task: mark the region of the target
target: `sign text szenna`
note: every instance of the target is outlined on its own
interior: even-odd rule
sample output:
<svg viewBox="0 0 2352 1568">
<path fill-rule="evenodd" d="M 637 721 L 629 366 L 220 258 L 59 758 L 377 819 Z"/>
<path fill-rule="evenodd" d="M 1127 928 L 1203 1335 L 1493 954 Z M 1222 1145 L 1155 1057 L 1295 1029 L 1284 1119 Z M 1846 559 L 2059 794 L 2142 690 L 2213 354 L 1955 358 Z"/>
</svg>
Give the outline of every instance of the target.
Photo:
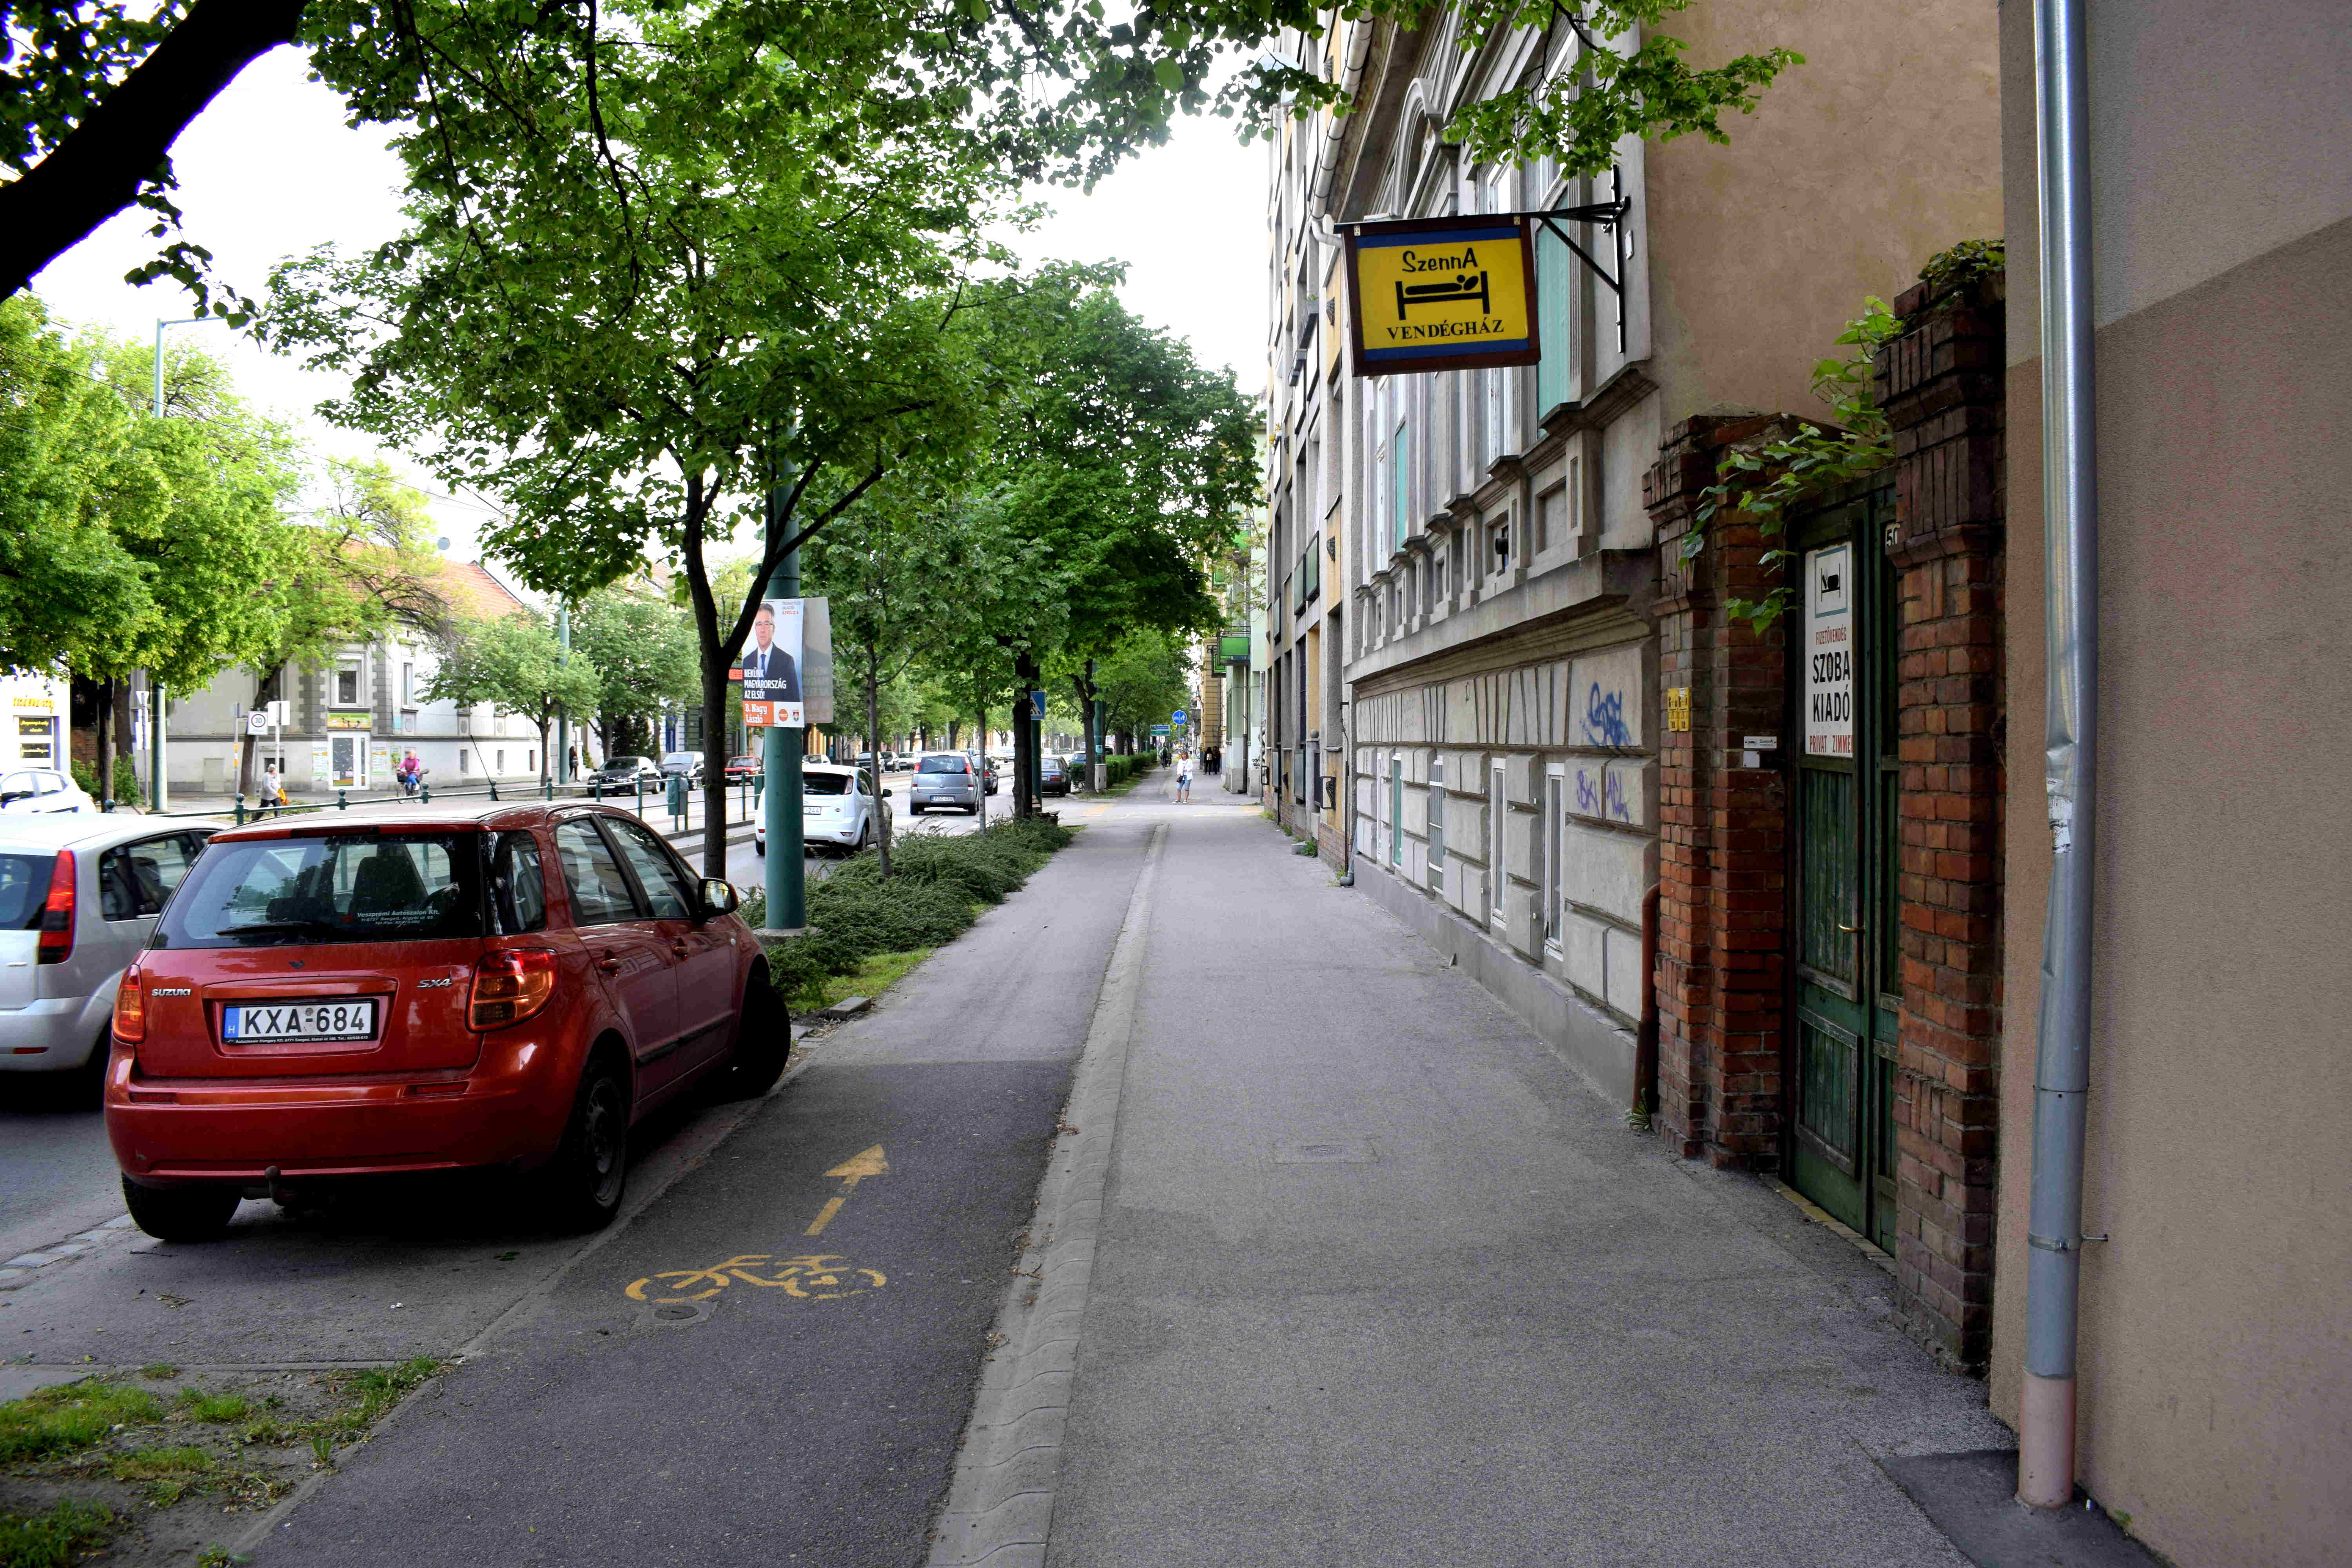
<svg viewBox="0 0 2352 1568">
<path fill-rule="evenodd" d="M 1528 364 L 1538 360 L 1533 254 L 1525 224 L 1515 216 L 1471 216 L 1363 224 L 1346 237 L 1352 292 L 1354 374 L 1361 376 Z"/>
</svg>

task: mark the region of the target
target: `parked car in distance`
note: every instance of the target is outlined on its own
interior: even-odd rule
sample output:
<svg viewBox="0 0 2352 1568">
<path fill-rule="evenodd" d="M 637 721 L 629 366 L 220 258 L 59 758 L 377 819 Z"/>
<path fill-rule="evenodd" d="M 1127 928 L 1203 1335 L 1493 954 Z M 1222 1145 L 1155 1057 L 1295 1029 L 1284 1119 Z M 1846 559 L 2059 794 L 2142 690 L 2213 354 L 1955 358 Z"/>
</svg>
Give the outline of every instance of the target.
<svg viewBox="0 0 2352 1568">
<path fill-rule="evenodd" d="M 730 758 L 725 772 L 725 780 L 730 784 L 747 783 L 763 774 L 763 758 L 754 754 L 743 754 Z"/>
<path fill-rule="evenodd" d="M 683 775 L 690 784 L 701 783 L 705 770 L 704 758 L 701 752 L 681 751 L 665 754 L 661 760 L 660 771 L 664 777 Z"/>
<path fill-rule="evenodd" d="M 575 802 L 427 806 L 278 820 L 216 834 L 166 907 L 148 947 L 121 976 L 104 1089 L 105 1120 L 132 1220 L 151 1235 L 184 1242 L 218 1237 L 243 1198 L 294 1194 L 349 1178 L 488 1167 L 529 1172 L 551 1215 L 568 1227 L 601 1227 L 620 1209 L 631 1126 L 657 1106 L 708 1085 L 744 1097 L 765 1090 L 781 1072 L 790 1043 L 786 1013 L 728 882 L 698 878 L 655 831 L 614 806 Z"/>
<path fill-rule="evenodd" d="M 931 807 L 958 806 L 975 816 L 982 809 L 982 796 L 978 776 L 962 752 L 930 752 L 919 754 L 908 792 L 910 816 L 919 816 Z"/>
<path fill-rule="evenodd" d="M 24 769 L 0 773 L 0 814 L 21 816 L 96 812 L 100 804 L 79 787 L 68 773 L 48 769 Z"/>
<path fill-rule="evenodd" d="M 974 769 L 975 774 L 982 782 L 984 795 L 996 795 L 999 791 L 999 781 L 996 772 L 982 755 L 975 752 L 967 751 L 963 754 Z"/>
<path fill-rule="evenodd" d="M 91 814 L 13 818 L 0 827 L 0 1074 L 61 1075 L 91 1068 L 90 1094 L 106 1062 L 110 1016 L 123 971 L 145 945 L 163 907 L 215 828 L 211 826 L 163 825 L 152 816 Z"/>
<path fill-rule="evenodd" d="M 588 784 L 608 787 L 630 788 L 642 777 L 649 788 L 658 788 L 664 776 L 661 767 L 650 757 L 639 755 L 624 755 L 608 758 L 604 763 L 585 777 Z"/>
<path fill-rule="evenodd" d="M 1071 786 L 1071 773 L 1060 757 L 1047 755 L 1039 760 L 1039 790 L 1042 795 L 1068 795 Z"/>
<path fill-rule="evenodd" d="M 862 850 L 873 843 L 881 830 L 877 822 L 877 812 L 886 817 L 894 809 L 887 804 L 894 793 L 886 787 L 877 795 L 871 773 L 844 765 L 811 762 L 803 766 L 803 842 L 812 850 L 831 849 L 845 855 Z M 753 847 L 762 858 L 768 853 L 764 813 L 754 819 Z"/>
</svg>

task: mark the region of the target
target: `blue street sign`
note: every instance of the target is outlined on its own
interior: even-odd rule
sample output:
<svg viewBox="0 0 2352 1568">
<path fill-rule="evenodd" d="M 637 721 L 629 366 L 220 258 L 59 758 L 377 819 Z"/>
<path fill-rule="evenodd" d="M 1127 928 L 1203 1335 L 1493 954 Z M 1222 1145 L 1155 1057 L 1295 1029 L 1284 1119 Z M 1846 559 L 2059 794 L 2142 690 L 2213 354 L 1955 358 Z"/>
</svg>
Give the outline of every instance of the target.
<svg viewBox="0 0 2352 1568">
<path fill-rule="evenodd" d="M 1180 726 L 1187 723 L 1187 711 L 1181 709 L 1173 710 L 1172 722 Z"/>
<path fill-rule="evenodd" d="M 1046 693 L 1041 689 L 1033 689 L 1029 694 L 1032 710 L 1031 718 L 1043 721 L 1046 713 Z"/>
</svg>

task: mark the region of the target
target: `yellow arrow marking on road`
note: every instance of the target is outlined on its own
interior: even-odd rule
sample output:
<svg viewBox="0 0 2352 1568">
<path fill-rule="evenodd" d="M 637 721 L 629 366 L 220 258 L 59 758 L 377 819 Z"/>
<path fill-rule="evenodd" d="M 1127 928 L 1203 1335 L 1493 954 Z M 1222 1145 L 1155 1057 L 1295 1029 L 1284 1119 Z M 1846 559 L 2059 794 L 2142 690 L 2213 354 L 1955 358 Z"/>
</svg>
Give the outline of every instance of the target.
<svg viewBox="0 0 2352 1568">
<path fill-rule="evenodd" d="M 829 1177 L 843 1179 L 845 1184 L 843 1193 L 828 1201 L 804 1234 L 811 1237 L 820 1236 L 840 1211 L 861 1180 L 870 1176 L 880 1176 L 889 1173 L 883 1146 L 877 1144 L 824 1173 Z"/>
</svg>

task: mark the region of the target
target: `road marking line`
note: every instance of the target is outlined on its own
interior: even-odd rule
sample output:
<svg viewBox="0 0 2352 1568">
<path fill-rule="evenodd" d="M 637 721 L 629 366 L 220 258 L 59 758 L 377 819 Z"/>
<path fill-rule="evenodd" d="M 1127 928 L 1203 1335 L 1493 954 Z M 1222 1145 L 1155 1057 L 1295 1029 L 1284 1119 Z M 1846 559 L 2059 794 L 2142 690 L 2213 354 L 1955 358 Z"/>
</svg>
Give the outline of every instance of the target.
<svg viewBox="0 0 2352 1568">
<path fill-rule="evenodd" d="M 1152 826 L 1144 859 L 1103 980 L 1062 1124 L 1029 1231 L 1032 1238 L 999 1310 L 994 1329 L 1005 1349 L 984 1363 L 981 1388 L 959 1452 L 950 1493 L 938 1521 L 928 1568 L 960 1568 L 983 1563 L 1042 1562 L 1047 1542 L 1067 1407 L 1107 1183 L 1113 1155 L 1127 1056 L 1138 1025 L 1152 891 L 1169 829 L 1165 822 Z"/>
</svg>

